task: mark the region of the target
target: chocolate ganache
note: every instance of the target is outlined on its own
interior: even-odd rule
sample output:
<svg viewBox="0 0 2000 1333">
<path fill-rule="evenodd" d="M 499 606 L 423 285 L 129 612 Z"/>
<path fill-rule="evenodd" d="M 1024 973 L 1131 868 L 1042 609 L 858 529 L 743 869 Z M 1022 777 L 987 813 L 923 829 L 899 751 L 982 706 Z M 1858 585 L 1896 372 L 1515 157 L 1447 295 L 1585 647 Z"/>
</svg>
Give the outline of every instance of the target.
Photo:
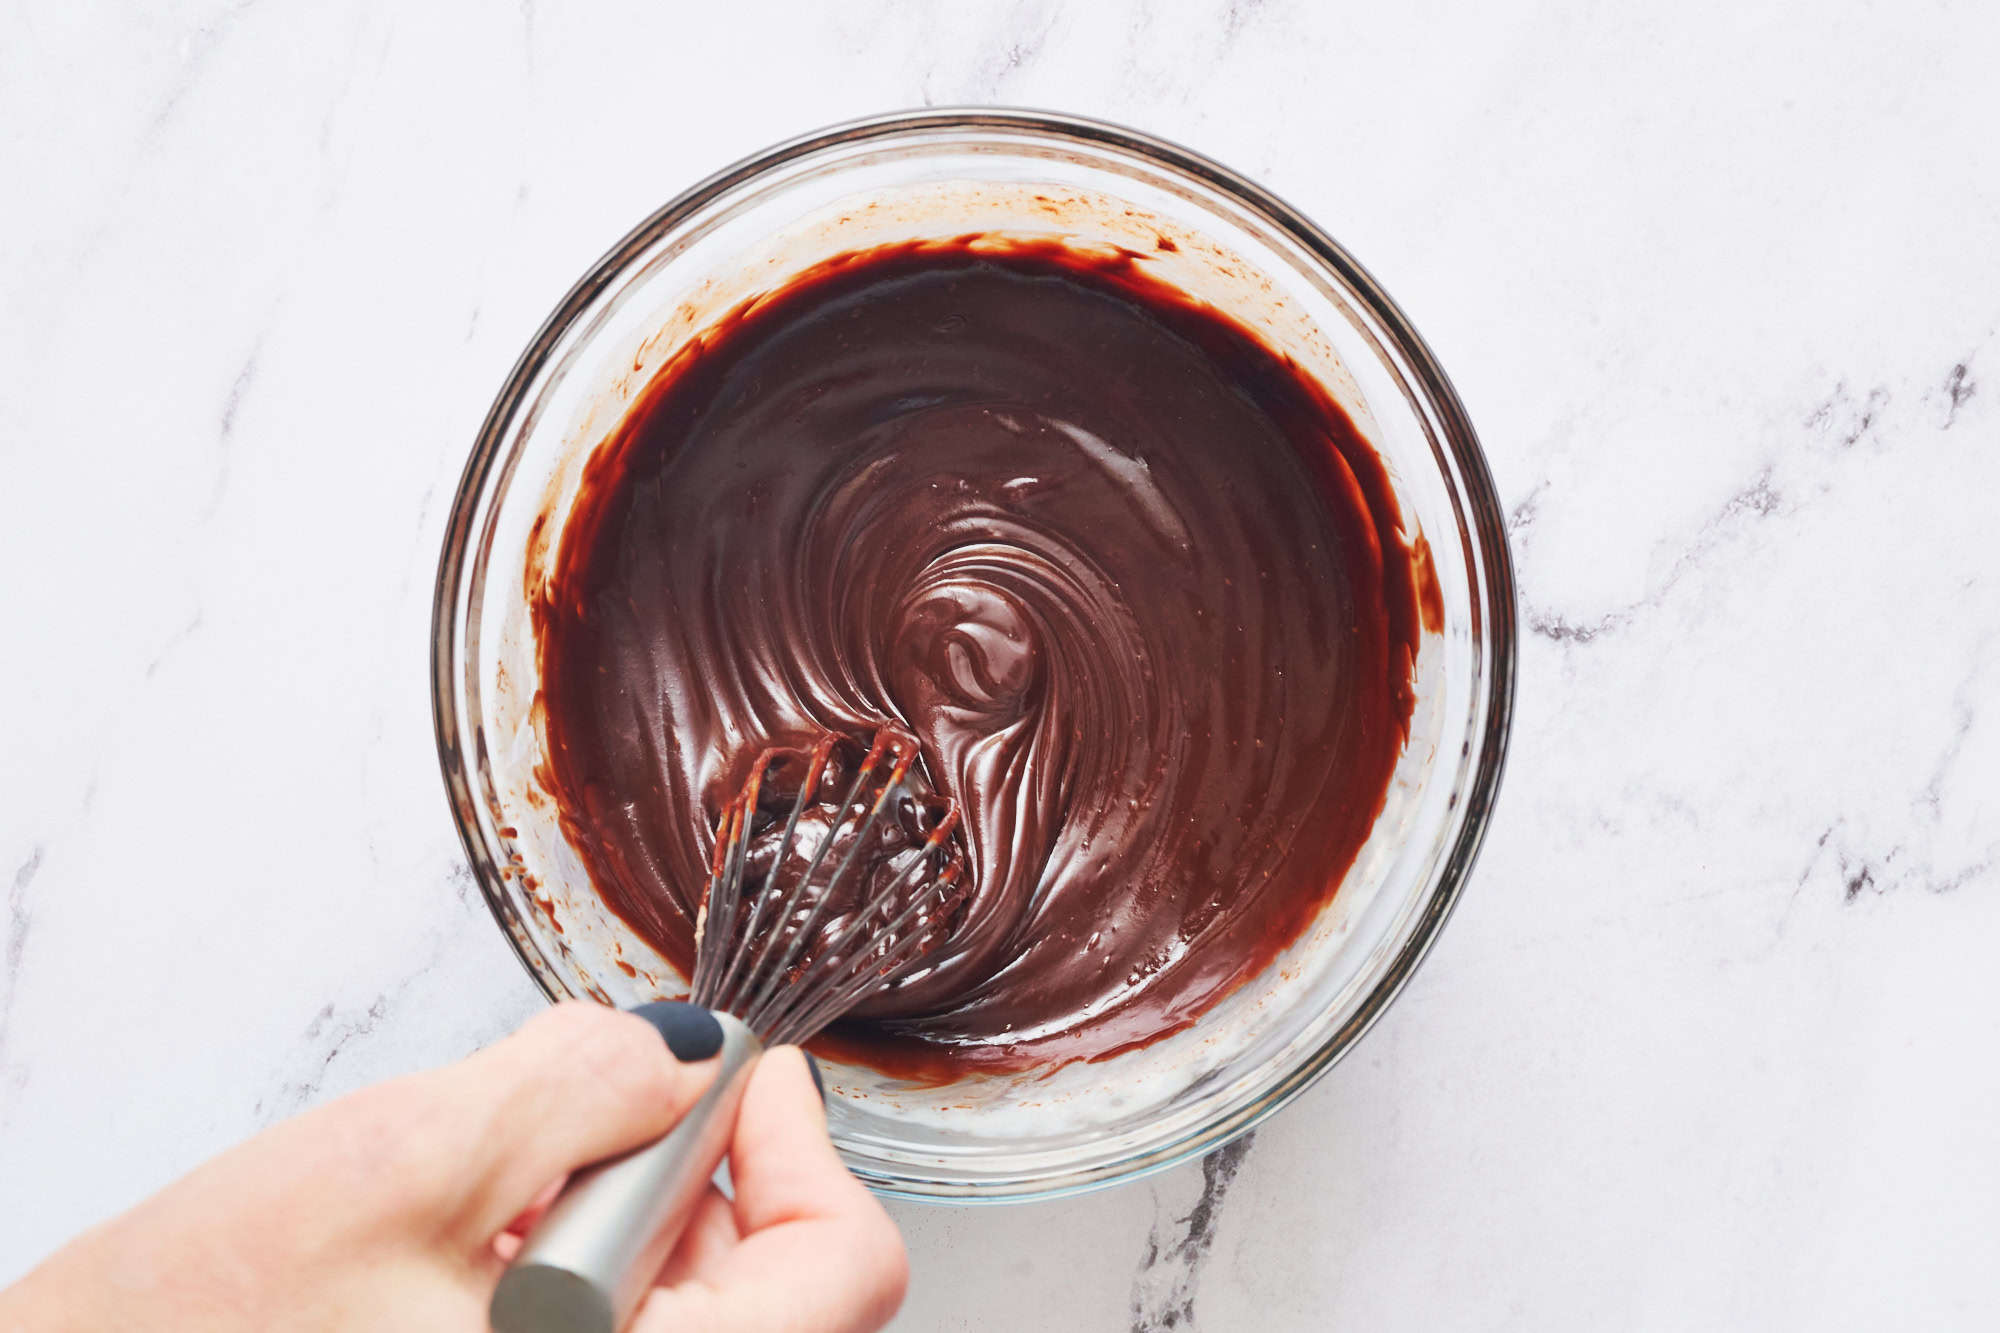
<svg viewBox="0 0 2000 1333">
<path fill-rule="evenodd" d="M 1420 620 L 1413 560 L 1382 461 L 1323 387 L 1237 321 L 1151 276 L 1144 256 L 1080 252 L 1051 243 L 970 236 L 841 255 L 737 310 L 674 355 L 591 459 L 535 607 L 551 786 L 566 830 L 608 907 L 685 971 L 717 813 L 762 747 L 897 725 L 920 739 L 925 782 L 961 804 L 969 890 L 945 938 L 918 971 L 822 1037 L 835 1054 L 919 1079 L 1105 1057 L 1184 1028 L 1298 937 L 1335 892 L 1381 810 L 1408 727 Z"/>
</svg>

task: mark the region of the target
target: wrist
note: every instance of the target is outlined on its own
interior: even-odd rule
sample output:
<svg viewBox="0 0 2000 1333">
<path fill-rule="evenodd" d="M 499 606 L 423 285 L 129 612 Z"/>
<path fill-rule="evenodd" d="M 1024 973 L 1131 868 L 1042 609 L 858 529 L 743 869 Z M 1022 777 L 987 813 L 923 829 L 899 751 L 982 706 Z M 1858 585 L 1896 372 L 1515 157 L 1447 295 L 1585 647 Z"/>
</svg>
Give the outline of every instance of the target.
<svg viewBox="0 0 2000 1333">
<path fill-rule="evenodd" d="M 91 1281 L 73 1279 L 65 1275 L 74 1243 L 44 1261 L 9 1288 L 0 1289 L 0 1328 L 21 1333 L 80 1333 L 105 1326 L 94 1309 L 96 1298 Z"/>
</svg>

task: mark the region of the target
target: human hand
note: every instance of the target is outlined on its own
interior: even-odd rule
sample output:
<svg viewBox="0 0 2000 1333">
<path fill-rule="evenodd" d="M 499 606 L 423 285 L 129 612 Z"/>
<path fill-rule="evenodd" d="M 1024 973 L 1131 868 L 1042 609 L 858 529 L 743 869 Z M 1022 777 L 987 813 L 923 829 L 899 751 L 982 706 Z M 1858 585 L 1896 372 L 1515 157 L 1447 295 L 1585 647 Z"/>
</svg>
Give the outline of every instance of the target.
<svg viewBox="0 0 2000 1333">
<path fill-rule="evenodd" d="M 710 1084 L 716 1061 L 680 1065 L 647 1021 L 595 1005 L 570 1003 L 537 1016 L 514 1035 L 453 1066 L 383 1083 L 281 1124 L 211 1161 L 123 1216 L 85 1233 L 0 1297 L 0 1328 L 28 1333 L 142 1328 L 166 1333 L 289 1330 L 486 1331 L 490 1295 L 521 1234 L 570 1170 L 657 1139 L 672 1127 Z M 777 1047 L 758 1060 L 743 1097 L 730 1150 L 733 1201 L 712 1185 L 631 1326 L 632 1333 L 698 1328 L 743 1333 L 863 1333 L 880 1328 L 901 1304 L 907 1261 L 893 1222 L 839 1161 L 826 1134 L 823 1108 L 801 1051 Z"/>
</svg>

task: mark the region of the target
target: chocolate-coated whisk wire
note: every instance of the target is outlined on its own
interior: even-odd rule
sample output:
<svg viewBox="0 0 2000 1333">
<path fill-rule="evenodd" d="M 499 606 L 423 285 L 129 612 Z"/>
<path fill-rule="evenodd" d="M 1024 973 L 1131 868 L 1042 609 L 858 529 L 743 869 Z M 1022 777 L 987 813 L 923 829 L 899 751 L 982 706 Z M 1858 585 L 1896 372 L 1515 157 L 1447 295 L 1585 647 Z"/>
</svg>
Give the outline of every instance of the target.
<svg viewBox="0 0 2000 1333">
<path fill-rule="evenodd" d="M 839 805 L 796 874 L 800 826 L 821 791 L 842 738 L 828 734 L 805 751 L 774 746 L 760 754 L 739 794 L 724 807 L 717 821 L 715 846 L 696 921 L 696 955 L 690 999 L 738 1017 L 769 1044 L 803 1042 L 868 997 L 895 984 L 943 935 L 963 892 L 964 861 L 952 837 L 960 817 L 956 802 L 949 802 L 917 844 L 890 858 L 887 882 L 865 890 L 845 918 L 827 924 L 829 912 L 839 913 L 852 876 L 875 872 L 864 858 L 883 818 L 909 791 L 909 775 L 919 753 L 914 737 L 885 727 L 858 763 Z M 774 816 L 759 823 L 760 803 L 773 772 L 801 759 L 806 766 L 763 871 L 750 869 L 750 844 L 772 828 Z M 822 872 L 842 841 L 847 845 L 826 876 Z"/>
</svg>

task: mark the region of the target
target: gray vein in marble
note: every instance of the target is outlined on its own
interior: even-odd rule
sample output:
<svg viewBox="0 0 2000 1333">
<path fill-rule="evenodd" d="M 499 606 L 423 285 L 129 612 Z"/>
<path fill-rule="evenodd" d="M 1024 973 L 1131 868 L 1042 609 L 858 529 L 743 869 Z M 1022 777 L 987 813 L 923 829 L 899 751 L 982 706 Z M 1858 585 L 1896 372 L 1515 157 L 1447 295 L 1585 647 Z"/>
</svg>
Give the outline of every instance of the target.
<svg viewBox="0 0 2000 1333">
<path fill-rule="evenodd" d="M 1223 15 L 1224 45 L 1232 44 L 1241 33 L 1265 8 L 1268 0 L 1230 0 Z"/>
<path fill-rule="evenodd" d="M 973 104 L 1002 102 L 1001 90 L 1042 53 L 1061 17 L 1061 8 L 1049 3 L 1017 5 L 1002 28 L 1003 37 L 995 48 L 980 58 L 965 80 L 952 80 L 953 87 L 942 97 L 933 82 L 937 72 L 934 68 L 925 73 L 919 93 L 925 106 L 933 106 L 945 101 Z"/>
<path fill-rule="evenodd" d="M 1746 484 L 1728 498 L 1697 530 L 1694 538 L 1675 561 L 1659 584 L 1637 600 L 1588 620 L 1574 622 L 1560 612 L 1537 606 L 1523 596 L 1524 620 L 1532 633 L 1559 643 L 1582 646 L 1627 626 L 1640 612 L 1658 607 L 1689 574 L 1706 562 L 1712 553 L 1748 524 L 1779 512 L 1785 500 L 1772 484 L 1774 466 L 1767 464 Z M 1529 509 L 1518 526 L 1532 522 L 1535 510 Z"/>
<path fill-rule="evenodd" d="M 1872 387 L 1859 403 L 1851 397 L 1845 382 L 1836 382 L 1833 393 L 1806 416 L 1805 425 L 1813 432 L 1831 436 L 1840 449 L 1850 449 L 1868 435 L 1892 398 L 1885 386 Z"/>
<path fill-rule="evenodd" d="M 1923 846 L 1902 839 L 1882 848 L 1872 848 L 1860 840 L 1850 840 L 1847 819 L 1841 818 L 1828 825 L 1815 841 L 1813 852 L 1797 877 L 1793 899 L 1807 887 L 1830 854 L 1843 903 L 1852 905 L 1866 895 L 1877 896 L 1912 888 L 1938 896 L 1951 894 L 1988 876 L 2000 854 L 2000 842 L 1989 844 L 1976 858 L 1957 866 L 1942 870 L 1924 852 Z"/>
<path fill-rule="evenodd" d="M 281 1118 L 304 1108 L 316 1098 L 333 1063 L 352 1042 L 373 1032 L 387 1014 L 392 996 L 387 993 L 377 998 L 358 1016 L 336 1017 L 336 1005 L 330 1002 L 323 1006 L 302 1034 L 309 1041 L 330 1038 L 319 1054 L 318 1063 L 302 1078 L 281 1086 L 278 1094 L 281 1104 L 269 1119 Z M 262 1122 L 266 1121 L 267 1098 L 258 1098 L 252 1113 Z"/>
<path fill-rule="evenodd" d="M 96 221 L 76 229 L 74 244 L 64 264 L 64 276 L 52 285 L 58 290 L 74 288 L 93 263 L 109 237 L 131 215 L 130 202 L 140 167 L 155 155 L 159 144 L 186 98 L 197 83 L 211 56 L 235 21 L 257 1 L 243 0 L 181 41 L 187 53 L 173 77 L 168 90 L 147 120 L 143 132 L 136 136 L 130 163 L 117 179 L 105 207 L 93 210 Z"/>
<path fill-rule="evenodd" d="M 375 1032 L 405 994 L 443 957 L 444 940 L 434 939 L 430 956 L 375 997 L 364 1009 L 345 1011 L 332 1000 L 323 1005 L 303 1031 L 303 1040 L 315 1044 L 303 1075 L 279 1083 L 274 1093 L 257 1098 L 251 1112 L 257 1123 L 265 1126 L 304 1110 L 317 1100 L 336 1061 Z"/>
<path fill-rule="evenodd" d="M 1194 1327 L 1194 1310 L 1204 1262 L 1212 1248 L 1220 1220 L 1220 1209 L 1254 1141 L 1254 1134 L 1246 1134 L 1202 1159 L 1203 1190 L 1190 1212 L 1163 1228 L 1157 1219 L 1149 1235 L 1146 1250 L 1133 1284 L 1130 1333 L 1157 1333 Z"/>
<path fill-rule="evenodd" d="M 1929 810 L 1934 818 L 1941 815 L 1944 783 L 1961 755 L 1974 724 L 1975 711 L 1966 690 L 1962 688 L 1953 706 L 1953 733 L 1934 771 L 1919 796 L 1918 803 Z"/>
<path fill-rule="evenodd" d="M 339 85 L 320 119 L 315 145 L 318 155 L 331 171 L 338 169 L 334 153 L 334 133 L 336 122 L 356 83 L 360 67 L 360 45 L 363 33 L 363 25 L 356 25 L 350 29 L 346 58 L 338 62 L 342 73 Z M 338 180 L 325 183 L 324 207 L 330 208 L 340 188 Z"/>
<path fill-rule="evenodd" d="M 150 120 L 148 143 L 165 128 L 198 81 L 209 60 L 234 24 L 256 4 L 256 0 L 240 0 L 211 22 L 200 26 L 182 41 L 187 54 L 169 90 Z"/>
<path fill-rule="evenodd" d="M 233 457 L 233 445 L 238 417 L 246 395 L 256 377 L 267 333 L 260 332 L 234 378 L 224 400 L 218 420 L 216 467 L 210 494 L 202 512 L 203 519 L 213 516 L 219 507 L 230 476 Z"/>
<path fill-rule="evenodd" d="M 46 844 L 39 842 L 33 845 L 27 858 L 17 867 L 8 892 L 8 907 L 4 948 L 4 968 L 0 968 L 0 1077 L 5 1077 L 6 1085 L 0 1085 L 0 1094 L 10 1093 L 18 1087 L 19 1078 L 6 1062 L 12 1009 L 23 968 L 32 915 L 28 903 L 28 891 L 44 863 Z M 11 1105 L 11 1095 L 0 1099 L 0 1125 L 4 1124 L 6 1111 Z"/>
<path fill-rule="evenodd" d="M 1660 607 L 1678 584 L 1754 522 L 1782 513 L 1797 513 L 1803 503 L 1789 503 L 1774 481 L 1778 464 L 1767 461 L 1748 484 L 1736 491 L 1702 524 L 1661 581 L 1636 600 L 1589 618 L 1576 618 L 1557 609 L 1538 605 L 1524 592 L 1521 600 L 1524 622 L 1532 634 L 1560 644 L 1582 647 L 1626 627 L 1642 612 Z M 1843 381 L 1804 418 L 1803 424 L 1813 435 L 1830 439 L 1837 451 L 1846 452 L 1877 433 L 1893 396 L 1885 386 L 1873 386 L 1858 400 Z M 1955 364 L 1942 385 L 1950 406 L 1942 426 L 1948 430 L 1955 422 L 1959 409 L 1976 393 L 1978 385 L 1969 375 L 1970 356 Z M 1538 516 L 1549 485 L 1545 480 L 1533 489 L 1508 515 L 1509 534 L 1518 534 L 1532 527 Z"/>
<path fill-rule="evenodd" d="M 1849 840 L 1844 818 L 1828 826 L 1817 838 L 1813 853 L 1799 877 L 1797 891 L 1805 888 L 1830 852 L 1843 903 L 1853 905 L 1865 895 L 1880 896 L 1913 887 L 1935 895 L 1948 895 L 1984 877 L 1993 868 L 1995 848 L 1990 845 L 1978 859 L 1942 872 L 1907 841 L 1899 841 L 1879 850 Z"/>
<path fill-rule="evenodd" d="M 413 583 L 422 574 L 428 586 L 431 573 L 422 555 L 425 548 L 438 539 L 431 532 L 429 526 L 431 509 L 439 486 L 435 479 L 427 484 L 418 500 L 415 519 L 410 528 L 411 538 L 409 553 L 403 561 L 401 567 L 402 572 L 396 584 L 394 604 L 401 607 Z M 424 594 L 427 600 L 431 593 L 427 585 Z"/>
<path fill-rule="evenodd" d="M 1955 424 L 1960 408 L 1977 393 L 1978 383 L 1969 377 L 1969 358 L 1954 365 L 1946 379 L 1943 389 L 1949 402 L 1943 424 L 1945 429 L 1949 429 Z"/>
<path fill-rule="evenodd" d="M 1830 857 L 1843 903 L 1853 904 L 1866 896 L 1879 896 L 1903 889 L 1916 889 L 1938 895 L 1949 894 L 1987 877 L 2000 862 L 2000 838 L 1995 838 L 1957 864 L 1941 865 L 1922 826 L 1910 829 L 1885 847 L 1853 830 L 1851 818 L 1844 814 L 1831 819 L 1815 840 L 1812 851 L 1797 876 L 1792 897 L 1795 901 Z M 1934 827 L 1943 822 L 1949 782 L 1979 722 L 1984 679 L 1993 661 L 1992 652 L 2000 631 L 1990 631 L 1978 638 L 1969 655 L 1974 665 L 1953 693 L 1948 736 L 1944 738 L 1938 759 L 1921 788 L 1910 799 L 1910 808 Z"/>
<path fill-rule="evenodd" d="M 1985 694 L 1982 686 L 1996 640 L 2000 640 L 2000 629 L 1989 628 L 1974 644 L 1970 653 L 1972 668 L 1955 689 L 1952 702 L 1952 731 L 1929 778 L 1917 798 L 1916 804 L 1929 812 L 1934 821 L 1942 817 L 1945 784 L 1960 760 L 1979 716 L 1978 706 Z M 1971 580 L 1967 586 L 1976 586 L 1978 580 Z"/>
<path fill-rule="evenodd" d="M 25 860 L 17 867 L 9 890 L 8 905 L 8 925 L 4 955 L 6 966 L 4 979 L 5 989 L 0 992 L 0 1052 L 4 1052 L 6 1022 L 14 991 L 21 969 L 31 917 L 27 901 L 27 892 L 42 867 L 46 851 L 46 843 L 36 843 Z"/>
<path fill-rule="evenodd" d="M 335 1061 L 355 1043 L 372 1034 L 388 1014 L 397 997 L 415 981 L 414 974 L 374 999 L 362 1012 L 343 1015 L 336 1004 L 328 1001 L 316 1014 L 302 1034 L 307 1042 L 325 1041 L 303 1076 L 281 1083 L 273 1096 L 258 1097 L 251 1111 L 259 1124 L 274 1123 L 306 1108 L 316 1100 Z"/>
<path fill-rule="evenodd" d="M 995 89 L 1006 79 L 1034 59 L 1045 46 L 1057 20 L 1057 14 L 1050 11 L 1039 29 L 1024 40 L 1010 43 L 1002 53 L 997 70 L 992 74 L 992 84 Z"/>
<path fill-rule="evenodd" d="M 1534 606 L 1524 595 L 1522 599 L 1525 622 L 1531 633 L 1561 644 L 1587 645 L 1602 635 L 1623 627 L 1631 618 L 1631 611 L 1611 612 L 1590 621 L 1573 622 L 1561 613 Z"/>
<path fill-rule="evenodd" d="M 198 608 L 187 622 L 174 632 L 148 662 L 144 671 L 144 677 L 149 680 L 155 677 L 160 670 L 179 648 L 201 629 L 204 619 L 202 611 Z M 89 795 L 94 794 L 94 786 L 92 792 L 86 795 L 86 808 Z"/>
<path fill-rule="evenodd" d="M 306 1109 L 318 1100 L 335 1063 L 375 1034 L 409 992 L 442 961 L 449 945 L 449 933 L 433 935 L 427 955 L 361 1009 L 344 1008 L 332 1000 L 320 1007 L 301 1035 L 312 1046 L 302 1075 L 280 1081 L 272 1093 L 257 1098 L 251 1111 L 258 1125 L 268 1125 Z M 446 881 L 461 907 L 470 907 L 476 882 L 468 867 L 456 860 L 446 869 Z M 368 850 L 371 860 L 380 860 L 371 837 Z"/>
<path fill-rule="evenodd" d="M 1506 524 L 1509 535 L 1521 532 L 1532 526 L 1539 513 L 1541 500 L 1551 485 L 1546 479 L 1537 483 L 1524 498 L 1509 510 Z"/>
</svg>

